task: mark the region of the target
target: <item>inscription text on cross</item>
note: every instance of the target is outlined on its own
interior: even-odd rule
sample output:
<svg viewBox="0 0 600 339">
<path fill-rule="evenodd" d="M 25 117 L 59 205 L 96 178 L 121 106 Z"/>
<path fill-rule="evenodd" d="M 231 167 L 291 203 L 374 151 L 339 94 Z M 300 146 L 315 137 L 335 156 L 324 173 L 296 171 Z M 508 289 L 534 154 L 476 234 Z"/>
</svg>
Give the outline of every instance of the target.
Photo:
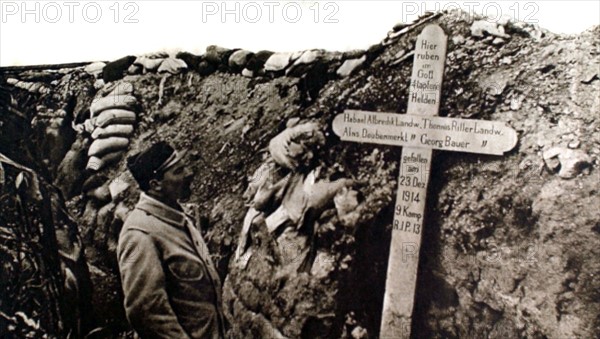
<svg viewBox="0 0 600 339">
<path fill-rule="evenodd" d="M 437 116 L 439 109 L 446 51 L 447 37 L 438 25 L 428 25 L 417 38 L 406 114 L 382 113 L 348 110 L 334 118 L 333 130 L 344 141 L 348 141 L 403 146 L 400 162 L 400 169 L 386 282 L 380 338 L 409 338 L 410 334 L 416 284 L 418 260 L 424 224 L 426 195 L 433 149 L 500 155 L 516 146 L 517 134 L 513 129 L 500 122 L 465 119 L 442 118 Z"/>
</svg>

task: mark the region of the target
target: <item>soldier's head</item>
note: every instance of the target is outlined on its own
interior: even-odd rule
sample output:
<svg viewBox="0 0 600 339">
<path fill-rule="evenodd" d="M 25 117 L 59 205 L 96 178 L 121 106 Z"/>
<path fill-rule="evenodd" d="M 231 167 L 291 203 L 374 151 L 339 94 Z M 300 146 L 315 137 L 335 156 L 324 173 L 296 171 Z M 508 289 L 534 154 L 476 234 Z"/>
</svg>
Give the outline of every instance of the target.
<svg viewBox="0 0 600 339">
<path fill-rule="evenodd" d="M 185 152 L 176 151 L 170 145 L 163 141 L 152 145 L 147 149 L 132 156 L 127 159 L 127 166 L 140 187 L 141 190 L 167 203 L 173 203 L 181 199 L 186 199 L 190 197 L 191 193 L 191 184 L 193 179 L 194 173 L 190 166 L 185 159 Z"/>
</svg>

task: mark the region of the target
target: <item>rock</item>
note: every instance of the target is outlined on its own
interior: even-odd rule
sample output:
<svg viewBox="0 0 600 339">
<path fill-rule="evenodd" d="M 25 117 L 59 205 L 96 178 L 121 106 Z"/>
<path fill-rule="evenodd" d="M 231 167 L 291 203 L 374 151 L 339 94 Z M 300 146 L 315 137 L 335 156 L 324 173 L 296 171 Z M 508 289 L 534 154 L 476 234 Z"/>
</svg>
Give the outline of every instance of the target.
<svg viewBox="0 0 600 339">
<path fill-rule="evenodd" d="M 133 64 L 128 68 L 127 73 L 129 75 L 137 75 L 142 73 L 143 71 L 143 67 L 139 65 L 135 64 Z"/>
<path fill-rule="evenodd" d="M 337 211 L 338 217 L 342 217 L 350 213 L 355 210 L 358 205 L 358 198 L 357 200 L 358 192 L 356 191 L 345 187 L 339 192 L 338 192 L 334 198 L 334 203 Z"/>
<path fill-rule="evenodd" d="M 264 66 L 264 70 L 275 72 L 282 71 L 290 64 L 290 60 L 292 55 L 291 53 L 274 53 L 266 62 Z"/>
<path fill-rule="evenodd" d="M 102 72 L 107 63 L 101 62 L 95 62 L 88 65 L 84 68 L 84 71 L 89 74 L 94 76 L 97 79 Z"/>
<path fill-rule="evenodd" d="M 460 45 L 464 43 L 465 41 L 465 40 L 464 36 L 460 35 L 459 35 L 452 37 L 452 40 L 455 45 Z"/>
<path fill-rule="evenodd" d="M 105 85 L 105 81 L 102 79 L 97 79 L 94 83 L 94 85 L 93 85 L 96 90 L 98 90 L 102 89 Z"/>
<path fill-rule="evenodd" d="M 355 227 L 360 217 L 360 212 L 356 210 L 359 204 L 358 199 L 358 192 L 348 187 L 344 187 L 337 193 L 333 200 L 337 211 L 337 214 L 341 224 L 346 227 Z"/>
<path fill-rule="evenodd" d="M 252 57 L 255 54 L 246 50 L 239 50 L 233 53 L 232 53 L 230 57 L 228 62 L 229 68 L 232 72 L 238 72 L 245 69 L 247 63 Z"/>
<path fill-rule="evenodd" d="M 586 153 L 580 150 L 574 150 L 562 147 L 554 147 L 544 152 L 543 157 L 547 167 L 551 170 L 554 171 L 558 170 L 559 177 L 566 179 L 574 178 L 586 168 L 590 167 L 592 160 Z"/>
<path fill-rule="evenodd" d="M 246 77 L 251 78 L 254 76 L 254 72 L 246 68 L 244 68 L 241 73 L 242 75 L 242 76 Z"/>
<path fill-rule="evenodd" d="M 116 178 L 110 182 L 109 187 L 110 194 L 113 200 L 113 201 L 117 199 L 121 193 L 126 191 L 130 186 L 130 184 L 124 180 L 124 175 L 120 175 L 120 176 Z"/>
<path fill-rule="evenodd" d="M 496 38 L 492 41 L 493 46 L 494 45 L 500 45 L 505 43 L 505 40 L 501 38 L 498 37 Z"/>
<path fill-rule="evenodd" d="M 511 37 L 504 32 L 504 27 L 497 24 L 493 22 L 489 22 L 485 20 L 479 20 L 474 22 L 471 26 L 471 32 L 472 36 L 479 37 L 484 37 L 484 33 L 501 38 L 507 38 Z"/>
<path fill-rule="evenodd" d="M 570 142 L 569 141 L 568 147 L 571 149 L 575 149 L 579 148 L 580 144 L 580 141 L 578 140 L 574 140 Z"/>
<path fill-rule="evenodd" d="M 585 84 L 589 84 L 593 82 L 594 80 L 599 79 L 600 79 L 600 65 L 596 63 L 591 63 L 586 65 L 585 65 L 583 69 L 580 73 L 581 74 L 580 78 L 580 82 Z"/>
<path fill-rule="evenodd" d="M 315 259 L 310 271 L 311 275 L 318 279 L 322 279 L 328 277 L 335 269 L 335 256 L 328 252 L 318 251 Z"/>
<path fill-rule="evenodd" d="M 353 339 L 367 339 L 369 338 L 367 330 L 360 326 L 357 326 L 352 330 L 351 335 Z"/>
<path fill-rule="evenodd" d="M 357 59 L 350 59 L 345 61 L 342 65 L 337 71 L 336 73 L 341 77 L 346 77 L 350 75 L 366 61 L 366 57 L 364 54 L 361 58 Z"/>
</svg>

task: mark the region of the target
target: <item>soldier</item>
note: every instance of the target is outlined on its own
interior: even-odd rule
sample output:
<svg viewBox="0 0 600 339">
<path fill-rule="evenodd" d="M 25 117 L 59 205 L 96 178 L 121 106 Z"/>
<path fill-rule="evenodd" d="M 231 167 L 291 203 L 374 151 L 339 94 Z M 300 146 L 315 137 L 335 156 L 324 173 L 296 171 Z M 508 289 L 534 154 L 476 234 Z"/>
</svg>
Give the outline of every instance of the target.
<svg viewBox="0 0 600 339">
<path fill-rule="evenodd" d="M 159 142 L 144 151 L 127 158 L 127 167 L 138 183 L 142 192 L 138 203 L 126 220 L 119 237 L 118 258 L 124 296 L 124 305 L 128 320 L 140 338 L 224 338 L 224 320 L 222 310 L 220 281 L 206 245 L 192 218 L 184 212 L 178 201 L 189 198 L 194 173 L 185 161 L 183 153 L 176 151 L 165 142 Z"/>
</svg>

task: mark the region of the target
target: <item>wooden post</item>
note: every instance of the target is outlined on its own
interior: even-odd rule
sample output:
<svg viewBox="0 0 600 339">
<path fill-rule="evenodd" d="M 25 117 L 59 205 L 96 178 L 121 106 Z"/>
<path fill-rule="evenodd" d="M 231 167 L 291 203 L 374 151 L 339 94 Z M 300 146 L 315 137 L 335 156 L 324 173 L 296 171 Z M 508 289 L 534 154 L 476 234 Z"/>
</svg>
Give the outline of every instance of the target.
<svg viewBox="0 0 600 339">
<path fill-rule="evenodd" d="M 517 142 L 517 134 L 513 129 L 500 122 L 436 117 L 439 109 L 446 51 L 447 37 L 438 25 L 428 25 L 420 34 L 416 43 L 407 114 L 382 113 L 348 110 L 334 118 L 333 130 L 342 140 L 400 146 L 404 146 L 401 157 L 392 235 L 386 282 L 380 337 L 394 339 L 410 337 L 419 257 L 425 218 L 426 196 L 432 158 L 432 149 L 501 155 L 515 146 Z"/>
</svg>

